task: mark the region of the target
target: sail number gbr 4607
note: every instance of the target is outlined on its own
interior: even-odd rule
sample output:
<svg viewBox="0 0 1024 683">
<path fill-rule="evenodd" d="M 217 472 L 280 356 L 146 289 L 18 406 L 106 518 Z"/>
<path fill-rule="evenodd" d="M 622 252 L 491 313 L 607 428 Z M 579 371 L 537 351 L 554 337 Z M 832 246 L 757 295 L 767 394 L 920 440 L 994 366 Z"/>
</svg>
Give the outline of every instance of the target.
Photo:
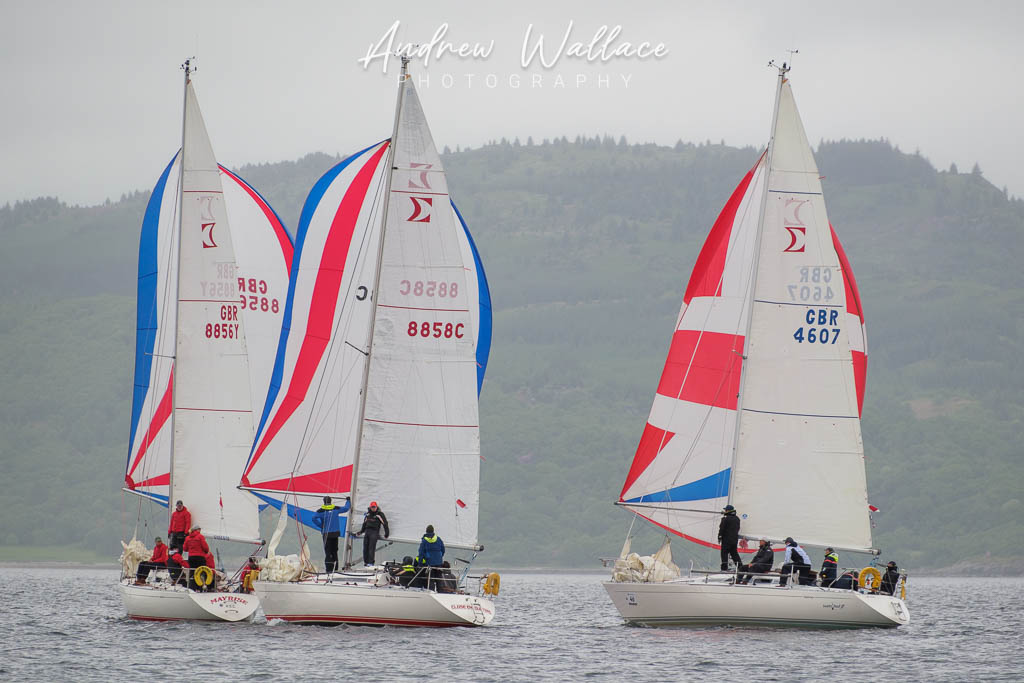
<svg viewBox="0 0 1024 683">
<path fill-rule="evenodd" d="M 793 334 L 793 338 L 800 343 L 836 344 L 840 336 L 839 317 L 840 310 L 836 307 L 830 308 L 808 308 L 804 316 L 805 326 L 799 326 Z"/>
</svg>

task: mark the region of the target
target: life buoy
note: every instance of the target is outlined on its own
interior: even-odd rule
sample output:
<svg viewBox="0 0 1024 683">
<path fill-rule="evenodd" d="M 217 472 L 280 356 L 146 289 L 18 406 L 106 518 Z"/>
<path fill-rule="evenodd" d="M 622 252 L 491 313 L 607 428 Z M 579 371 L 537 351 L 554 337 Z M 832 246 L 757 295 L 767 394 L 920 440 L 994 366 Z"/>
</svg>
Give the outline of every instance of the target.
<svg viewBox="0 0 1024 683">
<path fill-rule="evenodd" d="M 201 566 L 195 569 L 194 576 L 195 583 L 200 586 L 208 586 L 214 581 L 214 575 L 212 570 L 207 566 Z"/>
<path fill-rule="evenodd" d="M 858 578 L 859 585 L 864 588 L 869 588 L 872 590 L 877 590 L 881 583 L 881 573 L 876 567 L 865 567 L 860 572 Z"/>
<path fill-rule="evenodd" d="M 250 570 L 243 580 L 242 583 L 244 589 L 251 592 L 253 589 L 253 585 L 254 581 L 258 578 L 260 571 L 259 569 Z"/>
<path fill-rule="evenodd" d="M 497 596 L 500 590 L 500 575 L 495 572 L 491 572 L 486 577 L 483 587 L 484 594 L 489 595 Z"/>
</svg>

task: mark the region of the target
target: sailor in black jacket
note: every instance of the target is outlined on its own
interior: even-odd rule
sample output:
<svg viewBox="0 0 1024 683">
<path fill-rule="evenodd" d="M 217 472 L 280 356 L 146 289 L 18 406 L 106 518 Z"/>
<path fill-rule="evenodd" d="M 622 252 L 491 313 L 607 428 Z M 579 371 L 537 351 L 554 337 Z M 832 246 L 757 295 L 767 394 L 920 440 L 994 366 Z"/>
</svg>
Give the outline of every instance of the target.
<svg viewBox="0 0 1024 683">
<path fill-rule="evenodd" d="M 774 554 L 770 542 L 766 539 L 761 538 L 759 542 L 759 549 L 749 565 L 747 565 L 744 571 L 750 572 L 741 577 L 739 583 L 746 584 L 750 582 L 754 574 L 763 574 L 769 572 L 772 568 L 774 561 Z"/>
<path fill-rule="evenodd" d="M 900 576 L 898 568 L 894 561 L 889 561 L 885 572 L 882 577 L 879 590 L 883 594 L 894 595 L 898 584 L 900 580 Z"/>
<path fill-rule="evenodd" d="M 722 571 L 728 571 L 728 561 L 730 556 L 738 567 L 741 561 L 738 551 L 738 546 L 740 522 L 733 505 L 727 505 L 723 508 L 718 537 L 721 548 L 720 558 Z"/>
<path fill-rule="evenodd" d="M 381 527 L 383 527 L 383 538 L 389 538 L 389 527 L 387 519 L 383 512 L 378 506 L 377 502 L 373 501 L 366 512 L 360 529 L 356 534 L 363 534 L 363 554 L 364 566 L 374 566 L 376 545 L 380 535 Z"/>
</svg>

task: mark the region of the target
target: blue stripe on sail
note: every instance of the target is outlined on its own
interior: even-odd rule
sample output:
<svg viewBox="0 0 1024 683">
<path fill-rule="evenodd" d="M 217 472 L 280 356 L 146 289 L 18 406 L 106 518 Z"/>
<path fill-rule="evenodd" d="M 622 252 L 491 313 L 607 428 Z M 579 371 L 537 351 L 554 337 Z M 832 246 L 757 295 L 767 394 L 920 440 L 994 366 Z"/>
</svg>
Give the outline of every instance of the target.
<svg viewBox="0 0 1024 683">
<path fill-rule="evenodd" d="M 157 287 L 160 270 L 158 261 L 159 233 L 159 221 L 164 192 L 170 171 L 178 157 L 176 153 L 155 185 L 145 212 L 141 230 L 138 267 L 136 351 L 133 390 L 133 395 L 127 468 L 131 467 L 132 452 L 140 418 L 150 386 L 150 377 L 154 347 L 158 329 L 157 310 Z"/>
<path fill-rule="evenodd" d="M 623 501 L 627 503 L 652 503 L 697 501 L 724 497 L 728 494 L 731 469 L 727 468 L 715 474 L 693 482 L 662 491 Z"/>
<path fill-rule="evenodd" d="M 309 510 L 289 504 L 287 513 L 292 519 L 296 519 L 306 526 L 320 532 L 320 528 L 313 523 L 313 517 L 314 511 Z M 272 507 L 276 510 L 280 510 L 284 504 L 281 500 L 269 496 L 260 492 L 249 491 L 267 505 L 261 505 L 261 510 L 268 506 Z M 347 523 L 347 516 L 344 516 L 339 519 L 341 537 L 345 538 L 345 531 Z"/>
<path fill-rule="evenodd" d="M 295 239 L 295 244 L 286 303 L 282 319 L 282 327 L 274 366 L 268 391 L 268 395 L 246 466 L 248 467 L 282 385 L 285 356 L 292 318 L 297 277 L 305 238 L 313 215 L 327 189 L 339 174 L 356 159 L 387 141 L 385 140 L 368 147 L 341 161 L 322 176 L 312 188 L 304 203 Z"/>
<path fill-rule="evenodd" d="M 146 498 L 154 501 L 165 507 L 169 507 L 169 496 L 162 495 L 137 489 L 133 489 L 132 492 Z"/>
<path fill-rule="evenodd" d="M 478 396 L 481 391 L 489 355 L 492 335 L 492 311 L 489 287 L 479 254 L 474 241 L 463 217 L 455 204 L 450 202 L 461 224 L 469 243 L 473 255 L 477 276 L 480 317 L 476 354 L 478 385 Z"/>
</svg>

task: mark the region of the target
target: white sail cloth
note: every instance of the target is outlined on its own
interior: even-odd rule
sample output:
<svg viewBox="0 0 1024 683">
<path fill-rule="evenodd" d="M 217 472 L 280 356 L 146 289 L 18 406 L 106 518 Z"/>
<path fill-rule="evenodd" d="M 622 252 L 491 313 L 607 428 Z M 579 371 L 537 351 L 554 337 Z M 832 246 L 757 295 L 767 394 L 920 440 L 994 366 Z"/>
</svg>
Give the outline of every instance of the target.
<svg viewBox="0 0 1024 683">
<path fill-rule="evenodd" d="M 490 299 L 483 270 L 469 233 L 449 198 L 444 172 L 411 81 L 403 81 L 395 150 L 388 139 L 345 159 L 317 182 L 307 199 L 297 234 L 296 260 L 271 390 L 257 429 L 257 439 L 242 478 L 242 486 L 309 525 L 320 496 L 351 497 L 357 512 L 377 500 L 388 516 L 392 539 L 418 542 L 426 524 L 434 524 L 448 546 L 476 547 L 479 487 L 479 438 L 477 399 L 490 342 Z M 364 372 L 368 374 L 364 418 L 361 424 Z M 388 205 L 384 246 L 380 246 L 385 201 Z M 373 291 L 379 264 L 379 287 Z"/>
<path fill-rule="evenodd" d="M 780 80 L 777 113 L 768 150 L 738 186 L 713 227 L 694 268 L 650 416 L 619 501 L 662 528 L 701 544 L 717 547 L 718 511 L 728 502 L 739 510 L 744 537 L 779 539 L 792 535 L 804 543 L 865 550 L 872 547 L 859 417 L 863 397 L 866 348 L 862 311 L 848 262 L 828 222 L 818 174 L 787 80 Z M 754 552 L 743 543 L 740 552 Z"/>
</svg>

